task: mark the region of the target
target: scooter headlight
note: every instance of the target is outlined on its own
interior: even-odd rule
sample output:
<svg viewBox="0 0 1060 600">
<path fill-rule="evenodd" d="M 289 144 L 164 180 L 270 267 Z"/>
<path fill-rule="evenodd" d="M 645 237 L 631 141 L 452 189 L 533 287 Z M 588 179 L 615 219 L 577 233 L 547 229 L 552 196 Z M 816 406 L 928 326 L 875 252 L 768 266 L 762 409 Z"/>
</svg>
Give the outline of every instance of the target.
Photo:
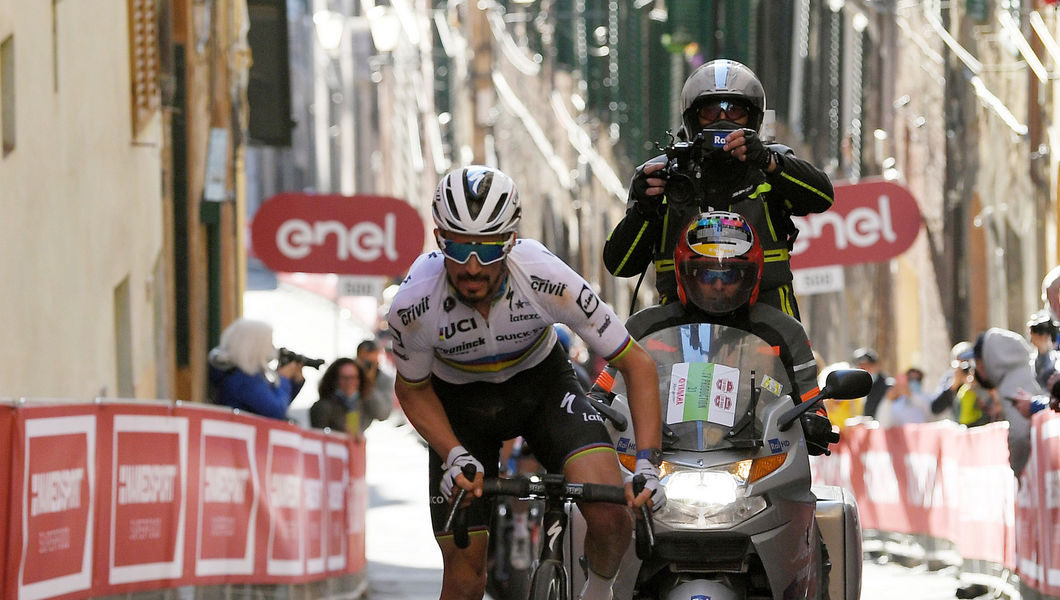
<svg viewBox="0 0 1060 600">
<path fill-rule="evenodd" d="M 661 482 L 665 487 L 667 502 L 655 517 L 673 527 L 684 529 L 710 529 L 730 527 L 743 521 L 766 508 L 766 501 L 761 496 L 747 496 L 746 487 L 751 477 L 753 460 L 744 461 L 705 469 L 687 467 L 664 462 L 661 468 Z"/>
</svg>

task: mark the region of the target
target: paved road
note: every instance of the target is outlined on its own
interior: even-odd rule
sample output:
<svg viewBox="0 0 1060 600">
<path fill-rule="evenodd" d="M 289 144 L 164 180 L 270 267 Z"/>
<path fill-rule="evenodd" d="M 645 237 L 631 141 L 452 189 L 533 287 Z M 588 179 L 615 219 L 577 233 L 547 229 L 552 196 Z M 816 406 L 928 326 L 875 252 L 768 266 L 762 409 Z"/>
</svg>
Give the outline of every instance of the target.
<svg viewBox="0 0 1060 600">
<path fill-rule="evenodd" d="M 374 424 L 367 432 L 367 482 L 370 488 L 370 504 L 367 521 L 367 550 L 370 600 L 432 600 L 438 597 L 441 584 L 441 558 L 430 532 L 429 515 L 425 501 L 426 451 L 406 426 L 401 428 L 387 422 Z M 881 565 L 866 562 L 861 600 L 952 600 L 958 583 L 955 570 L 929 572 L 922 568 L 906 568 L 893 563 Z"/>
<path fill-rule="evenodd" d="M 366 431 L 367 443 L 366 480 L 369 486 L 370 499 L 366 525 L 366 548 L 370 599 L 375 600 L 430 600 L 438 597 L 441 587 L 441 556 L 432 536 L 426 497 L 427 452 L 407 425 L 399 427 L 388 421 L 374 424 Z"/>
</svg>

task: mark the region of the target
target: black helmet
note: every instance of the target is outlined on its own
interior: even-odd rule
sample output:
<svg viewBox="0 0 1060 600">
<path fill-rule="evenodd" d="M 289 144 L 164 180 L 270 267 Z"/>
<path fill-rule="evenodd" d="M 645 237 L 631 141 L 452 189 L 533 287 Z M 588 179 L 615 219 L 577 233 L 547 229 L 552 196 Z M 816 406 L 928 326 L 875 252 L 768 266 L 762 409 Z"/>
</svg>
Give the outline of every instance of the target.
<svg viewBox="0 0 1060 600">
<path fill-rule="evenodd" d="M 682 113 L 682 121 L 690 140 L 702 128 L 697 116 L 700 106 L 707 101 L 733 100 L 747 105 L 750 114 L 747 126 L 756 131 L 760 131 L 766 106 L 764 88 L 754 72 L 746 66 L 736 61 L 727 59 L 717 59 L 704 64 L 698 68 L 686 79 L 681 93 Z"/>
</svg>

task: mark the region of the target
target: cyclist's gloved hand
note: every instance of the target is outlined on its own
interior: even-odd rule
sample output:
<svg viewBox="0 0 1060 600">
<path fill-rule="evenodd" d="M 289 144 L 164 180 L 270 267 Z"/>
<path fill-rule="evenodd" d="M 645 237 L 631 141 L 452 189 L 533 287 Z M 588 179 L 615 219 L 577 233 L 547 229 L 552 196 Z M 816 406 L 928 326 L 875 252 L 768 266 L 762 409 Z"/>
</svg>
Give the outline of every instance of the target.
<svg viewBox="0 0 1060 600">
<path fill-rule="evenodd" d="M 742 131 L 744 135 L 744 145 L 746 149 L 745 160 L 747 164 L 764 171 L 768 168 L 774 153 L 773 151 L 765 147 L 759 136 L 757 131 L 749 128 L 743 128 Z"/>
<path fill-rule="evenodd" d="M 661 168 L 666 163 L 658 163 L 648 162 L 637 168 L 631 181 L 629 196 L 633 203 L 633 210 L 645 220 L 654 220 L 660 218 L 664 211 L 662 204 L 663 196 L 662 189 L 652 189 L 653 193 L 649 193 L 649 188 L 665 188 L 665 175 Z"/>
<path fill-rule="evenodd" d="M 478 473 L 484 473 L 483 465 L 476 459 L 462 446 L 458 445 L 451 450 L 443 466 L 446 471 L 442 478 L 440 486 L 440 490 L 447 501 L 451 501 L 456 477 L 461 474 L 462 467 L 468 464 L 474 465 Z"/>
<path fill-rule="evenodd" d="M 633 475 L 626 480 L 631 482 L 634 475 L 644 475 L 645 479 L 645 489 L 651 490 L 652 512 L 657 511 L 663 507 L 666 501 L 665 490 L 659 479 L 659 468 L 654 465 L 647 459 L 636 459 L 635 471 Z"/>
<path fill-rule="evenodd" d="M 829 454 L 828 445 L 839 441 L 840 437 L 839 433 L 833 431 L 831 423 L 827 417 L 816 413 L 805 413 L 800 417 L 809 454 L 813 456 L 824 454 Z"/>
</svg>

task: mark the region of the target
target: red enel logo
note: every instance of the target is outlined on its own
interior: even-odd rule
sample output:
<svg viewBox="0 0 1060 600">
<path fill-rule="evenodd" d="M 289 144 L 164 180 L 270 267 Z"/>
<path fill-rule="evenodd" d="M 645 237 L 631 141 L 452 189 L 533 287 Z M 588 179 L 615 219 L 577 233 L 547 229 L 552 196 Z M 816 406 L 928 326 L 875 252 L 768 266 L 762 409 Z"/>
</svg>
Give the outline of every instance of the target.
<svg viewBox="0 0 1060 600">
<path fill-rule="evenodd" d="M 890 181 L 862 181 L 856 184 L 835 184 L 835 204 L 827 211 L 792 219 L 799 231 L 791 255 L 792 269 L 800 269 L 836 265 L 850 265 L 885 261 L 897 256 L 909 248 L 917 237 L 921 224 L 921 215 L 916 202 L 907 188 Z"/>
<path fill-rule="evenodd" d="M 338 274 L 401 276 L 423 250 L 424 230 L 422 221 L 414 208 L 399 199 L 379 196 L 350 196 L 283 193 L 268 199 L 257 211 L 250 229 L 254 254 L 271 269 L 283 272 L 330 273 Z"/>
</svg>

